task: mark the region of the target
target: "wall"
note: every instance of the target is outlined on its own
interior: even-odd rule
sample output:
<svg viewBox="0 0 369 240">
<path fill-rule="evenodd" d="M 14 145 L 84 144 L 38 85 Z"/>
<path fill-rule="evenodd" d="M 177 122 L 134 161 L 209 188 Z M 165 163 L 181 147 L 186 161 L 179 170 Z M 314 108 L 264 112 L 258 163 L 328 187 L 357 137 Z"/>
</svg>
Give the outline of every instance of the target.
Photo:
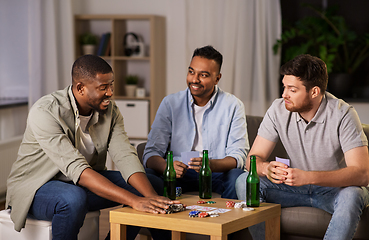
<svg viewBox="0 0 369 240">
<path fill-rule="evenodd" d="M 183 9 L 185 6 L 184 0 L 178 0 L 174 1 L 170 0 L 157 0 L 153 1 L 145 0 L 107 0 L 103 1 L 97 0 L 80 0 L 78 1 L 73 1 L 73 8 L 74 14 L 151 14 L 163 16 L 166 18 L 167 59 L 166 69 L 167 77 L 167 94 L 175 93 L 186 88 L 186 78 L 187 70 L 190 59 L 186 59 L 186 41 L 185 43 L 186 29 L 185 18 Z"/>
<path fill-rule="evenodd" d="M 369 103 L 367 102 L 349 102 L 348 100 L 348 103 L 354 107 L 358 114 L 361 122 L 367 124 L 369 124 Z"/>
<path fill-rule="evenodd" d="M 26 127 L 26 120 L 28 113 L 28 106 L 26 105 L 22 105 L 24 106 L 20 106 L 5 108 L 0 108 L 0 141 L 3 140 L 14 137 L 15 136 L 23 135 L 24 132 Z"/>
</svg>

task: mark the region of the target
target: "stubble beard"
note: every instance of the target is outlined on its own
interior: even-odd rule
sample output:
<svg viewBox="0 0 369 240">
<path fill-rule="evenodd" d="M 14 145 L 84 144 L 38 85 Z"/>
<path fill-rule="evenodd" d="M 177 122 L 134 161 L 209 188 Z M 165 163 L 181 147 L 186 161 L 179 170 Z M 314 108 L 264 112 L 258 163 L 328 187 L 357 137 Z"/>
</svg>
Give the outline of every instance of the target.
<svg viewBox="0 0 369 240">
<path fill-rule="evenodd" d="M 305 98 L 305 99 L 301 105 L 302 106 L 297 107 L 293 106 L 291 107 L 286 104 L 285 105 L 286 109 L 291 112 L 297 112 L 301 114 L 301 113 L 308 112 L 311 110 L 312 110 L 313 106 L 312 102 L 307 98 Z"/>
</svg>

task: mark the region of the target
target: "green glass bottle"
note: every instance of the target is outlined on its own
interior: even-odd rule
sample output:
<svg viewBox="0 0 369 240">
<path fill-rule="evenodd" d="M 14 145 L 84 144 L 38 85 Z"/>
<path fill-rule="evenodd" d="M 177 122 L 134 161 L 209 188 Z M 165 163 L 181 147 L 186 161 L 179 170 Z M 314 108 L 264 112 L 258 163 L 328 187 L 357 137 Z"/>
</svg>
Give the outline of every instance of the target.
<svg viewBox="0 0 369 240">
<path fill-rule="evenodd" d="M 173 164 L 173 153 L 172 151 L 168 151 L 167 156 L 167 163 L 166 168 L 163 174 L 164 182 L 164 192 L 163 196 L 167 197 L 172 200 L 175 200 L 176 198 L 176 173 Z"/>
<path fill-rule="evenodd" d="M 260 185 L 260 181 L 256 168 L 256 157 L 257 156 L 253 155 L 250 158 L 250 170 L 248 175 L 246 179 L 246 202 L 247 206 L 252 207 L 259 207 L 260 203 L 259 191 Z"/>
<path fill-rule="evenodd" d="M 210 199 L 212 196 L 212 174 L 209 163 L 208 154 L 208 150 L 203 150 L 203 154 L 202 165 L 199 174 L 199 197 L 202 199 Z"/>
</svg>

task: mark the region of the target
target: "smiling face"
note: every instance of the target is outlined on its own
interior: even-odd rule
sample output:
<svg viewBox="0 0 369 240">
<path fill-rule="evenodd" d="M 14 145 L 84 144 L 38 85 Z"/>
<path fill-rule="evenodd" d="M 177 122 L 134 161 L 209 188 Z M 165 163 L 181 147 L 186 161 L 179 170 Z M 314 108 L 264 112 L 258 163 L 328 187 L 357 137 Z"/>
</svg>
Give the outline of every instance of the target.
<svg viewBox="0 0 369 240">
<path fill-rule="evenodd" d="M 108 108 L 111 98 L 113 94 L 113 84 L 114 80 L 113 73 L 101 74 L 98 73 L 94 79 L 84 81 L 77 84 L 78 98 L 76 97 L 77 102 L 80 114 L 83 115 L 90 115 L 92 110 L 99 111 L 97 112 L 105 113 Z"/>
<path fill-rule="evenodd" d="M 309 112 L 313 107 L 313 103 L 311 98 L 310 95 L 311 90 L 307 92 L 305 87 L 302 82 L 296 77 L 292 75 L 285 75 L 282 81 L 284 89 L 283 92 L 282 97 L 284 98 L 285 104 L 286 109 L 292 112 L 297 112 L 301 114 L 304 113 Z"/>
<path fill-rule="evenodd" d="M 192 60 L 188 69 L 187 78 L 187 84 L 194 99 L 196 104 L 199 106 L 204 106 L 211 98 L 215 88 L 215 85 L 217 85 L 221 77 L 218 64 L 213 60 L 212 60 L 198 56 L 194 56 Z"/>
</svg>

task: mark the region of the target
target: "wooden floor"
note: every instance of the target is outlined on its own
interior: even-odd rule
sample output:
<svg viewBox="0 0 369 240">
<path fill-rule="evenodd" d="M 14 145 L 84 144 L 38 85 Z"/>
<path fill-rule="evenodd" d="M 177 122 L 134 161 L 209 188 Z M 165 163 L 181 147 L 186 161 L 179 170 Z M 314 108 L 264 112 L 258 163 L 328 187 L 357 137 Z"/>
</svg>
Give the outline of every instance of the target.
<svg viewBox="0 0 369 240">
<path fill-rule="evenodd" d="M 106 209 L 99 211 L 101 212 L 99 220 L 99 240 L 105 240 L 106 237 L 110 227 L 109 220 L 109 211 L 118 208 L 122 207 L 120 206 L 118 207 Z M 143 236 L 138 235 L 135 240 L 147 240 L 148 238 L 148 237 L 143 235 Z"/>
</svg>

